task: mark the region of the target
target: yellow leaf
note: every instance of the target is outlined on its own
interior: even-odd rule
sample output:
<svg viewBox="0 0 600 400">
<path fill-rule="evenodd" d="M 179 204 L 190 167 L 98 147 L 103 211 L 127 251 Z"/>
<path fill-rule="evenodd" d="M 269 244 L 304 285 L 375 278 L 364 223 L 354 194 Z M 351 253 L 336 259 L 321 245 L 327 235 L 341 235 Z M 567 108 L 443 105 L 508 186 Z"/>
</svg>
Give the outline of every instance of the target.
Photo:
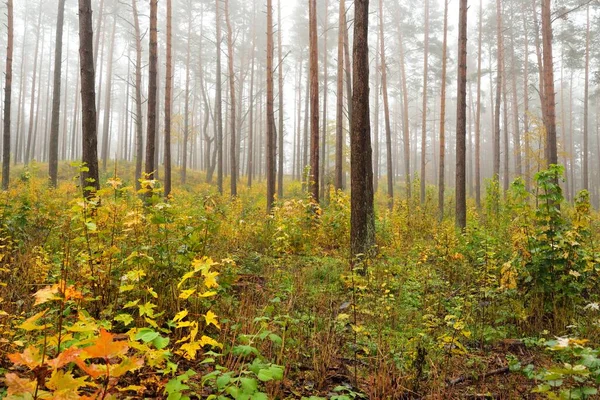
<svg viewBox="0 0 600 400">
<path fill-rule="evenodd" d="M 46 383 L 47 388 L 55 391 L 54 398 L 66 399 L 71 398 L 75 399 L 79 398 L 77 391 L 80 387 L 86 385 L 86 381 L 87 377 L 85 376 L 78 378 L 74 378 L 70 371 L 65 372 L 60 369 L 53 371 L 51 378 Z M 68 396 L 68 394 L 73 394 L 74 396 Z"/>
<path fill-rule="evenodd" d="M 220 329 L 220 326 L 217 319 L 217 315 L 211 311 L 210 310 L 206 313 L 205 317 L 205 321 L 207 325 L 213 324 L 216 327 Z"/>
<path fill-rule="evenodd" d="M 34 369 L 42 363 L 42 356 L 39 349 L 33 346 L 29 346 L 21 353 L 17 353 L 9 354 L 8 357 L 13 364 L 18 365 L 26 365 L 30 370 Z"/>
<path fill-rule="evenodd" d="M 213 291 L 209 291 L 199 294 L 199 297 L 203 297 L 203 298 L 207 297 L 211 297 L 217 295 L 217 292 Z"/>
<path fill-rule="evenodd" d="M 216 278 L 219 274 L 218 272 L 214 271 L 205 271 L 207 272 L 203 272 L 204 279 L 204 283 L 207 288 L 215 288 L 219 286 L 216 280 Z"/>
<path fill-rule="evenodd" d="M 121 293 L 133 290 L 136 287 L 132 284 L 128 284 L 130 285 L 121 285 L 119 288 L 119 292 L 121 292 Z"/>
<path fill-rule="evenodd" d="M 59 292 L 58 285 L 54 285 L 52 286 L 48 286 L 44 288 L 39 290 L 33 295 L 36 299 L 33 306 L 45 303 L 49 301 L 60 299 L 57 295 Z"/>
<path fill-rule="evenodd" d="M 178 353 L 182 353 L 185 358 L 189 360 L 191 360 L 195 359 L 196 353 L 201 347 L 201 346 L 200 342 L 192 342 L 184 344 L 180 347 L 180 351 L 178 351 Z"/>
<path fill-rule="evenodd" d="M 173 319 L 173 322 L 177 322 L 180 321 L 188 315 L 188 310 L 182 310 L 175 315 Z"/>
<path fill-rule="evenodd" d="M 27 319 L 21 324 L 17 327 L 24 330 L 28 331 L 41 330 L 45 329 L 51 326 L 50 324 L 41 325 L 37 325 L 36 322 L 44 316 L 47 311 L 48 310 L 44 310 L 44 311 L 38 313 Z"/>
<path fill-rule="evenodd" d="M 182 284 L 190 278 L 193 277 L 196 271 L 191 271 L 184 274 L 184 275 L 178 284 L 177 287 L 180 288 Z"/>
<path fill-rule="evenodd" d="M 154 288 L 148 287 L 147 286 L 147 290 L 154 298 L 158 298 L 158 294 L 152 289 Z"/>
<path fill-rule="evenodd" d="M 187 289 L 189 290 L 185 290 L 180 293 L 179 298 L 184 299 L 186 299 L 190 297 L 196 290 L 197 289 Z"/>
<path fill-rule="evenodd" d="M 7 373 L 5 376 L 5 382 L 8 389 L 7 393 L 8 396 L 15 395 L 22 395 L 18 398 L 32 398 L 36 390 L 37 384 L 36 380 L 32 380 L 21 378 L 15 373 Z M 22 396 L 26 394 L 32 395 L 27 397 Z"/>
<path fill-rule="evenodd" d="M 208 345 L 215 347 L 223 348 L 223 345 L 217 341 L 207 336 L 202 336 L 200 342 L 203 345 L 201 346 Z"/>
</svg>

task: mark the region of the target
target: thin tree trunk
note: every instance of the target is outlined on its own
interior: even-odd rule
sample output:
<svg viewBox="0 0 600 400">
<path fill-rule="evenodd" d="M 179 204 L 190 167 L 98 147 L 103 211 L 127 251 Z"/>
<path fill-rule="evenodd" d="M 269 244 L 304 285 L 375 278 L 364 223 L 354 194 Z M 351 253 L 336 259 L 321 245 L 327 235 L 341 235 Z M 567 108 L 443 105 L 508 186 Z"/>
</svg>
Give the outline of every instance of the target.
<svg viewBox="0 0 600 400">
<path fill-rule="evenodd" d="M 180 180 L 182 185 L 186 183 L 187 176 L 188 154 L 188 146 L 190 130 L 189 120 L 190 118 L 189 112 L 190 82 L 190 76 L 191 40 L 192 18 L 190 13 L 188 21 L 187 47 L 186 56 L 185 100 L 184 111 L 184 131 L 181 170 Z"/>
<path fill-rule="evenodd" d="M 339 9 L 338 47 L 337 56 L 337 76 L 336 99 L 336 126 L 335 181 L 335 188 L 338 190 L 343 188 L 343 146 L 344 142 L 343 127 L 343 98 L 344 56 L 344 32 L 346 28 L 344 24 L 345 20 L 345 0 L 340 0 Z"/>
<path fill-rule="evenodd" d="M 309 185 L 313 201 L 319 203 L 319 102 L 318 67 L 317 21 L 317 17 L 316 0 L 309 0 L 309 5 L 310 57 L 310 151 L 310 172 Z"/>
<path fill-rule="evenodd" d="M 369 9 L 369 0 L 355 0 L 354 36 L 353 53 L 353 117 L 351 129 L 351 249 L 351 256 L 354 263 L 368 256 L 372 252 L 375 236 L 373 193 L 373 174 L 371 141 L 370 137 L 369 82 L 368 22 Z"/>
<path fill-rule="evenodd" d="M 31 96 L 29 120 L 29 124 L 27 140 L 27 146 L 26 144 L 24 163 L 29 164 L 30 159 L 32 156 L 32 152 L 33 132 L 35 124 L 35 108 L 36 92 L 37 74 L 38 54 L 40 39 L 41 32 L 41 27 L 42 5 L 40 1 L 37 29 L 36 42 L 34 54 L 33 74 Z"/>
<path fill-rule="evenodd" d="M 233 34 L 230 20 L 229 9 L 229 0 L 224 0 L 227 31 L 228 61 L 229 84 L 230 90 L 229 98 L 230 106 L 230 113 L 229 117 L 230 121 L 230 151 L 231 173 L 230 188 L 232 197 L 237 196 L 237 179 L 238 173 L 236 137 L 236 103 L 235 82 L 234 65 Z"/>
<path fill-rule="evenodd" d="M 494 122 L 493 165 L 493 179 L 499 182 L 500 170 L 500 109 L 502 85 L 502 61 L 503 57 L 502 50 L 502 33 L 501 0 L 496 0 L 497 26 L 497 64 L 496 95 Z"/>
<path fill-rule="evenodd" d="M 65 8 L 65 0 L 59 0 L 56 30 L 56 38 L 54 64 L 54 81 L 52 107 L 52 115 L 49 150 L 49 167 L 50 185 L 55 188 L 57 184 L 58 160 L 59 124 L 61 100 L 61 84 L 62 50 L 62 44 L 64 20 Z M 9 0 L 10 13 L 12 13 L 12 0 Z M 9 73 L 7 67 L 7 79 L 9 79 Z M 11 41 L 12 39 L 12 33 L 9 33 Z M 12 43 L 11 44 L 10 52 L 12 53 Z M 10 96 L 10 90 L 6 93 Z M 12 25 L 12 20 L 8 21 Z M 12 64 L 12 54 L 10 61 Z M 11 69 L 10 73 L 12 73 L 12 65 Z M 13 15 L 10 15 L 11 20 Z"/>
<path fill-rule="evenodd" d="M 475 133 L 475 192 L 476 204 L 479 209 L 481 206 L 481 168 L 480 164 L 481 148 L 481 76 L 482 54 L 483 10 L 483 4 L 481 0 L 479 2 L 479 17 L 478 40 L 478 55 L 477 88 L 476 118 Z"/>
<path fill-rule="evenodd" d="M 137 0 L 132 0 L 133 17 L 134 21 L 136 53 L 135 76 L 135 101 L 136 113 L 135 120 L 136 138 L 135 185 L 137 191 L 141 189 L 140 181 L 142 173 L 143 143 L 142 97 L 141 93 L 142 77 L 141 65 L 142 59 L 142 41 L 139 23 L 139 19 L 137 7 Z"/>
<path fill-rule="evenodd" d="M 13 46 L 14 36 L 13 9 L 13 0 L 7 0 L 7 45 L 6 64 L 5 89 L 3 119 L 3 138 L 2 183 L 2 190 L 7 190 L 9 185 L 10 163 L 11 116 L 12 79 Z M 64 6 L 64 0 L 62 2 Z"/>
<path fill-rule="evenodd" d="M 403 37 L 400 29 L 399 34 L 400 66 L 401 74 L 402 96 L 402 102 L 403 110 L 402 114 L 403 120 L 403 125 L 404 158 L 405 180 L 407 195 L 407 199 L 411 199 L 411 183 L 410 160 L 410 131 L 408 109 L 408 88 L 405 69 Z"/>
<path fill-rule="evenodd" d="M 589 127 L 588 121 L 589 117 L 589 70 L 590 48 L 590 8 L 588 3 L 586 17 L 587 17 L 586 24 L 586 38 L 585 61 L 585 72 L 584 95 L 583 133 L 583 189 L 589 190 L 589 173 L 588 169 L 589 163 L 588 159 L 589 155 L 588 139 L 589 135 L 588 131 Z"/>
<path fill-rule="evenodd" d="M 219 0 L 215 0 L 216 26 L 216 77 L 215 110 L 216 115 L 215 117 L 217 126 L 216 137 L 217 163 L 217 184 L 219 193 L 223 194 L 223 132 L 222 109 L 222 88 L 221 65 L 221 20 L 219 6 Z"/>
<path fill-rule="evenodd" d="M 113 17 L 113 23 L 111 32 L 111 43 L 109 49 L 107 72 L 106 93 L 103 128 L 102 155 L 102 168 L 105 172 L 107 165 L 107 161 L 109 157 L 110 145 L 110 140 L 109 136 L 110 128 L 111 106 L 112 92 L 112 77 L 114 53 L 117 15 L 116 16 L 117 11 L 115 8 L 115 14 Z"/>
<path fill-rule="evenodd" d="M 554 78 L 552 48 L 552 36 L 550 0 L 542 0 L 542 31 L 543 53 L 543 66 L 545 105 L 546 113 L 544 123 L 546 130 L 547 139 L 546 144 L 546 157 L 548 165 L 558 164 L 557 151 L 555 105 Z"/>
<path fill-rule="evenodd" d="M 444 23 L 443 34 L 442 57 L 442 71 L 440 115 L 440 135 L 439 152 L 438 201 L 439 205 L 440 221 L 442 221 L 444 216 L 444 201 L 445 179 L 445 119 L 446 97 L 446 80 L 447 58 L 447 37 L 448 15 L 448 0 L 444 0 Z"/>
<path fill-rule="evenodd" d="M 460 0 L 459 13 L 459 43 L 458 58 L 457 101 L 456 155 L 456 226 L 461 229 L 465 229 L 466 225 L 466 184 L 465 180 L 466 170 L 466 95 L 467 69 L 467 0 Z"/>
<path fill-rule="evenodd" d="M 247 186 L 251 188 L 254 172 L 254 130 L 253 132 L 254 124 L 254 82 L 255 70 L 256 48 L 256 34 L 254 26 L 255 26 L 255 12 L 253 12 L 252 48 L 251 53 L 251 71 L 249 99 L 249 113 L 248 136 L 247 174 Z"/>
<path fill-rule="evenodd" d="M 274 102 L 273 63 L 274 48 L 273 39 L 273 13 L 272 0 L 267 0 L 267 60 L 266 64 L 267 82 L 266 118 L 267 126 L 266 149 L 267 194 L 267 211 L 270 212 L 275 199 L 275 156 L 276 158 L 275 149 Z"/>
<path fill-rule="evenodd" d="M 426 184 L 426 161 L 427 139 L 427 98 L 428 76 L 428 64 L 429 42 L 429 0 L 425 0 L 425 10 L 424 46 L 423 79 L 423 91 L 422 114 L 422 125 L 421 146 L 420 191 L 420 199 L 421 203 L 425 203 L 426 190 L 425 192 Z"/>
<path fill-rule="evenodd" d="M 166 31 L 167 37 L 166 50 L 167 56 L 165 76 L 166 85 L 165 86 L 165 96 L 164 113 L 165 117 L 164 128 L 164 171 L 165 175 L 164 180 L 164 196 L 167 197 L 171 194 L 172 181 L 171 160 L 171 118 L 172 96 L 173 75 L 172 56 L 172 0 L 167 0 L 166 4 L 167 12 Z"/>
<path fill-rule="evenodd" d="M 386 171 L 387 177 L 388 205 L 391 211 L 393 207 L 393 176 L 392 151 L 391 130 L 389 106 L 387 83 L 387 67 L 385 54 L 385 50 L 383 10 L 383 0 L 379 0 L 380 40 L 381 74 L 382 90 L 386 135 L 386 163 L 387 167 Z"/>
<path fill-rule="evenodd" d="M 82 130 L 83 132 L 82 161 L 85 167 L 81 173 L 84 197 L 91 198 L 99 187 L 99 182 L 97 146 L 96 106 L 95 97 L 95 75 L 93 55 L 93 40 L 91 0 L 79 0 L 79 29 L 80 51 L 81 88 L 82 110 Z"/>
<path fill-rule="evenodd" d="M 283 65 L 282 42 L 281 0 L 278 0 L 278 78 L 278 98 L 279 102 L 278 117 L 278 140 L 277 153 L 278 157 L 277 180 L 277 194 L 279 198 L 283 198 L 283 178 L 284 156 L 284 106 L 283 97 L 284 93 L 283 76 Z"/>
<path fill-rule="evenodd" d="M 157 124 L 157 61 L 158 57 L 157 32 L 157 16 L 158 0 L 150 0 L 150 31 L 149 54 L 148 101 L 147 132 L 145 164 L 145 179 L 151 180 L 155 179 L 156 172 L 155 159 Z M 151 196 L 152 192 L 150 187 L 147 187 L 147 195 Z"/>
<path fill-rule="evenodd" d="M 527 20 L 524 12 L 523 14 L 525 52 L 524 63 L 524 82 L 523 86 L 524 118 L 523 124 L 524 138 L 524 144 L 525 164 L 524 168 L 525 176 L 525 189 L 529 192 L 531 188 L 530 163 L 530 152 L 529 117 L 529 46 L 528 37 Z"/>
</svg>

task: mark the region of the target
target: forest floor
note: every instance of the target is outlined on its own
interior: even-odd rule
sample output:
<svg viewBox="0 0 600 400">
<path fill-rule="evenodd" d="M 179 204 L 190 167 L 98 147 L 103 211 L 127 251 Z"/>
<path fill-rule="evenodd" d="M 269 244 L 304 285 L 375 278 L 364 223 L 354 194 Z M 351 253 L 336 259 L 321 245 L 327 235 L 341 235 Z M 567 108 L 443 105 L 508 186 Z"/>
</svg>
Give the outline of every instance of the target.
<svg viewBox="0 0 600 400">
<path fill-rule="evenodd" d="M 278 399 L 577 399 L 596 398 L 600 380 L 599 233 L 600 219 L 582 194 L 572 206 L 565 202 L 559 211 L 536 204 L 517 182 L 505 198 L 491 186 L 481 207 L 469 204 L 469 226 L 465 233 L 456 232 L 451 216 L 439 223 L 433 187 L 424 205 L 416 199 L 397 200 L 393 211 L 387 211 L 385 194 L 377 193 L 377 253 L 358 270 L 352 270 L 348 261 L 350 200 L 346 193 L 329 191 L 319 207 L 308 200 L 299 182 L 286 182 L 286 195 L 267 216 L 262 182 L 251 188 L 242 187 L 237 200 L 221 194 L 197 172 L 165 202 L 159 195 L 147 201 L 136 194 L 129 181 L 106 173 L 98 201 L 84 202 L 73 179 L 78 169 L 61 164 L 62 185 L 57 189 L 47 189 L 41 165 L 17 171 L 10 190 L 0 195 L 0 378 L 0 398 L 15 399 L 137 398 Z M 542 174 L 537 182 L 541 200 L 558 195 Z M 131 165 L 123 165 L 120 175 L 131 176 Z"/>
</svg>

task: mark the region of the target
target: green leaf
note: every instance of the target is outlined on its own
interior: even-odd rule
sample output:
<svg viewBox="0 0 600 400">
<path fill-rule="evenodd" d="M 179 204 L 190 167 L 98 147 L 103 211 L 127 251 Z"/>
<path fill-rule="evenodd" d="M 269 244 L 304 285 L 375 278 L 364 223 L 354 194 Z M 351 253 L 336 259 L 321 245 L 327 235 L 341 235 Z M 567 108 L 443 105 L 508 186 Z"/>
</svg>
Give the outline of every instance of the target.
<svg viewBox="0 0 600 400">
<path fill-rule="evenodd" d="M 124 313 L 120 314 L 119 314 L 113 319 L 116 321 L 121 322 L 126 326 L 130 325 L 133 321 L 133 317 L 131 315 Z"/>
<path fill-rule="evenodd" d="M 156 338 L 152 340 L 152 344 L 153 344 L 155 348 L 160 350 L 163 349 L 168 346 L 170 340 L 169 337 L 157 336 Z"/>
<path fill-rule="evenodd" d="M 152 341 L 159 337 L 159 333 L 149 328 L 141 328 L 135 336 L 136 341 L 137 340 L 141 340 L 145 343 L 151 342 Z"/>
<path fill-rule="evenodd" d="M 258 383 L 256 379 L 244 377 L 240 378 L 241 387 L 244 393 L 250 394 L 251 393 L 255 393 L 258 389 Z"/>
</svg>

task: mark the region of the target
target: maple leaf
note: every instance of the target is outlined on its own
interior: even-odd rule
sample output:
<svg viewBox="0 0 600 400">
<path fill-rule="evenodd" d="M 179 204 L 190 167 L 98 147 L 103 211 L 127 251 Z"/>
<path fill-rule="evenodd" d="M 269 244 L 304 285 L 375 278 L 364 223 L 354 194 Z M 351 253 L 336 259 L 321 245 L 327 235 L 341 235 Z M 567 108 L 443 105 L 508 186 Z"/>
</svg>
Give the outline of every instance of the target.
<svg viewBox="0 0 600 400">
<path fill-rule="evenodd" d="M 21 353 L 17 353 L 9 354 L 8 357 L 14 365 L 25 365 L 32 370 L 38 366 L 42 364 L 42 356 L 39 349 L 33 346 L 29 346 Z"/>
<path fill-rule="evenodd" d="M 8 388 L 7 395 L 20 395 L 29 394 L 33 396 L 35 392 L 37 384 L 35 380 L 31 380 L 23 378 L 20 378 L 17 374 L 13 373 L 7 373 L 5 376 L 5 382 Z"/>
<path fill-rule="evenodd" d="M 80 387 L 89 384 L 86 381 L 87 377 L 74 378 L 70 371 L 65 372 L 61 370 L 55 370 L 46 384 L 47 388 L 54 390 L 53 397 L 54 400 L 72 400 L 79 399 L 77 392 Z"/>
<path fill-rule="evenodd" d="M 119 377 L 123 375 L 128 372 L 136 370 L 140 368 L 144 365 L 144 360 L 141 358 L 130 357 L 126 357 L 120 364 L 110 365 L 109 369 L 111 377 Z"/>
<path fill-rule="evenodd" d="M 205 271 L 207 272 L 203 272 L 204 279 L 204 283 L 207 288 L 215 288 L 219 286 L 216 280 L 216 278 L 219 274 L 218 272 L 214 271 Z"/>
<path fill-rule="evenodd" d="M 200 342 L 202 346 L 207 345 L 209 345 L 215 347 L 223 348 L 223 345 L 217 341 L 207 336 L 202 336 Z"/>
<path fill-rule="evenodd" d="M 59 284 L 54 285 L 45 287 L 39 290 L 33 295 L 36 299 L 34 305 L 34 306 L 45 303 L 49 301 L 60 299 L 58 295 L 59 291 Z"/>
<path fill-rule="evenodd" d="M 188 343 L 187 343 L 181 346 L 180 349 L 179 353 L 183 353 L 183 355 L 186 359 L 191 360 L 195 359 L 196 355 L 196 353 L 201 347 L 201 343 L 196 341 Z"/>
<path fill-rule="evenodd" d="M 101 328 L 99 336 L 93 345 L 83 349 L 88 358 L 105 358 L 105 359 L 125 354 L 128 348 L 127 342 L 121 341 L 113 342 L 113 335 L 104 329 Z"/>
<path fill-rule="evenodd" d="M 70 347 L 62 352 L 55 358 L 47 361 L 48 365 L 49 365 L 55 369 L 61 368 L 63 366 L 71 362 L 75 362 L 75 361 L 80 354 L 82 350 L 74 347 Z"/>
<path fill-rule="evenodd" d="M 207 326 L 211 324 L 220 329 L 220 326 L 217 319 L 217 315 L 211 311 L 210 310 L 206 313 L 205 317 L 205 321 L 207 325 Z"/>
<path fill-rule="evenodd" d="M 51 324 L 37 325 L 36 322 L 40 319 L 46 314 L 47 310 L 45 310 L 38 313 L 27 319 L 21 324 L 17 327 L 24 330 L 29 331 L 38 330 L 42 330 L 52 326 Z"/>
</svg>

